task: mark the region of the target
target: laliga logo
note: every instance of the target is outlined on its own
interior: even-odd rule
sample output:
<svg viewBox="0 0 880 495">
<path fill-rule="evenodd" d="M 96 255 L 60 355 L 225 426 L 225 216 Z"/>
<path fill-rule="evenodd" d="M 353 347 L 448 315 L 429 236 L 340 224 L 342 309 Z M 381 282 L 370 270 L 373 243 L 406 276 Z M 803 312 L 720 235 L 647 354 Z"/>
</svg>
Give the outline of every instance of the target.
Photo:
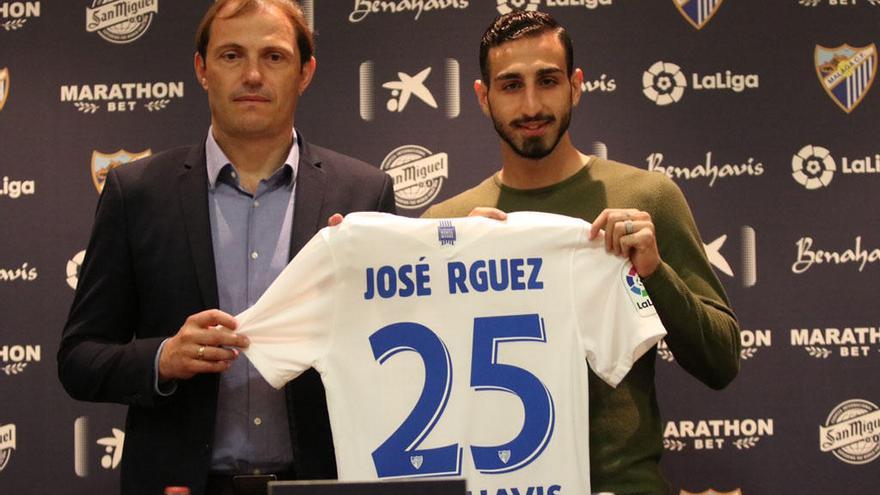
<svg viewBox="0 0 880 495">
<path fill-rule="evenodd" d="M 840 161 L 840 168 L 837 167 L 837 163 L 827 148 L 813 145 L 806 145 L 797 152 L 792 158 L 792 175 L 795 180 L 809 190 L 813 190 L 828 186 L 833 179 L 835 172 L 839 171 L 843 174 L 873 174 L 880 173 L 880 154 L 854 159 L 847 157 L 842 157 Z"/>
<path fill-rule="evenodd" d="M 514 10 L 537 11 L 540 4 L 540 0 L 497 0 L 497 9 L 499 13 L 503 15 L 511 12 Z"/>
<path fill-rule="evenodd" d="M 643 73 L 643 93 L 649 100 L 653 101 L 659 106 L 665 106 L 679 101 L 682 97 L 687 86 L 687 80 L 680 67 L 676 64 L 659 61 L 651 66 L 648 70 Z"/>
<path fill-rule="evenodd" d="M 677 102 L 681 99 L 688 84 L 687 79 L 680 66 L 673 63 L 658 61 L 643 73 L 643 93 L 645 97 L 654 102 L 659 106 L 665 106 Z M 747 89 L 755 89 L 759 87 L 759 76 L 755 74 L 736 74 L 729 70 L 712 74 L 691 73 L 691 87 L 695 90 L 729 90 L 739 94 Z"/>
</svg>

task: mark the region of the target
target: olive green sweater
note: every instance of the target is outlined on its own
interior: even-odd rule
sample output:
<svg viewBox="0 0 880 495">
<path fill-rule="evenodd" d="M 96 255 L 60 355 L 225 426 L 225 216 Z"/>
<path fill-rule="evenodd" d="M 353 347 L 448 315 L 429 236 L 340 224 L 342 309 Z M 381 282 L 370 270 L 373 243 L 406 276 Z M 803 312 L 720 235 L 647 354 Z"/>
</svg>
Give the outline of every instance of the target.
<svg viewBox="0 0 880 495">
<path fill-rule="evenodd" d="M 465 216 L 476 206 L 490 206 L 505 211 L 541 211 L 572 216 L 592 222 L 604 208 L 635 208 L 650 213 L 656 228 L 656 236 L 663 264 L 643 282 L 668 333 L 665 339 L 677 362 L 688 372 L 712 388 L 721 389 L 738 374 L 740 349 L 739 328 L 722 287 L 709 264 L 693 218 L 681 191 L 665 176 L 619 163 L 592 157 L 583 169 L 560 183 L 538 189 L 520 190 L 503 185 L 496 174 L 475 187 L 430 208 L 423 216 L 435 218 Z M 638 360 L 624 380 L 614 389 L 590 372 L 589 378 L 590 460 L 591 484 L 593 492 L 608 491 L 618 494 L 666 494 L 669 489 L 658 467 L 662 449 L 662 426 L 654 385 L 655 348 Z"/>
</svg>

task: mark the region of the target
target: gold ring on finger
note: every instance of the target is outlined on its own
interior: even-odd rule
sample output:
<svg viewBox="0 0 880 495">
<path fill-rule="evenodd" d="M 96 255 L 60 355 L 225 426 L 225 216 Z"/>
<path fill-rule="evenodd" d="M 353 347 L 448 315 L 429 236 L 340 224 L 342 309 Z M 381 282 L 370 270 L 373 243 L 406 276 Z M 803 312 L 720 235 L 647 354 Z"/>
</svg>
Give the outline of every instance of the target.
<svg viewBox="0 0 880 495">
<path fill-rule="evenodd" d="M 197 352 L 197 359 L 202 360 L 204 360 L 204 355 L 206 347 L 205 345 L 200 345 Z"/>
</svg>

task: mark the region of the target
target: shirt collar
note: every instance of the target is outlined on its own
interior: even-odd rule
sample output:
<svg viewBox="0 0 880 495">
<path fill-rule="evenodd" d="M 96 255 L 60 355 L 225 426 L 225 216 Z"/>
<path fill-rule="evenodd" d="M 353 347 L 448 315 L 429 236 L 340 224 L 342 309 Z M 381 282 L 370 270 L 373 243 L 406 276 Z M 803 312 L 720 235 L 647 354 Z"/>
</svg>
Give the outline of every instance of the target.
<svg viewBox="0 0 880 495">
<path fill-rule="evenodd" d="M 206 161 L 209 185 L 209 189 L 214 189 L 218 178 L 222 170 L 228 165 L 234 169 L 235 167 L 228 158 L 218 144 L 213 135 L 213 126 L 211 126 L 207 135 L 206 142 Z M 300 155 L 298 143 L 298 137 L 295 129 L 292 129 L 293 138 L 291 147 L 283 165 L 291 169 L 290 178 L 287 187 L 292 188 L 295 182 L 298 170 L 298 164 Z"/>
</svg>

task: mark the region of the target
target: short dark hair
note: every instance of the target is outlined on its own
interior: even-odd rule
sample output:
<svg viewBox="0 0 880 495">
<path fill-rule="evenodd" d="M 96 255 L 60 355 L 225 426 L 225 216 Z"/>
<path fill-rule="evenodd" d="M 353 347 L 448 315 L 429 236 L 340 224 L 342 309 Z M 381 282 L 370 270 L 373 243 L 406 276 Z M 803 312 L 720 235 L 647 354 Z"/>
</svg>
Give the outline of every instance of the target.
<svg viewBox="0 0 880 495">
<path fill-rule="evenodd" d="M 571 39 L 565 29 L 549 14 L 536 11 L 522 11 L 516 10 L 507 14 L 497 17 L 482 36 L 479 57 L 480 67 L 483 83 L 488 86 L 490 77 L 488 63 L 489 50 L 507 42 L 528 37 L 540 36 L 548 32 L 555 32 L 563 46 L 565 51 L 567 75 L 571 76 L 573 69 L 573 48 Z"/>
<path fill-rule="evenodd" d="M 208 10 L 203 17 L 198 27 L 195 39 L 196 49 L 203 59 L 206 60 L 206 52 L 210 37 L 211 26 L 220 11 L 228 6 L 230 11 L 220 17 L 225 19 L 232 18 L 265 5 L 277 7 L 289 18 L 294 29 L 297 47 L 300 54 L 301 65 L 308 63 L 314 52 L 314 39 L 301 8 L 295 0 L 217 0 Z"/>
</svg>

